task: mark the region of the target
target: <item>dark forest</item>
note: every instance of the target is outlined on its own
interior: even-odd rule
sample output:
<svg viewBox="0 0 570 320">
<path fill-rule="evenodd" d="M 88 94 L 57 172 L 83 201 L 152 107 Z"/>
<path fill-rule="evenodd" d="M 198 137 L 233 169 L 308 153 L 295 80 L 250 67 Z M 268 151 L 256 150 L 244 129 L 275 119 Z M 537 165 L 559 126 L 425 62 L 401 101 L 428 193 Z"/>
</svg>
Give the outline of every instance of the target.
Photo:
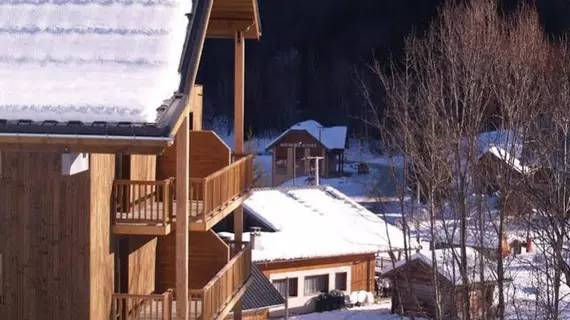
<svg viewBox="0 0 570 320">
<path fill-rule="evenodd" d="M 402 51 L 405 37 L 412 32 L 422 33 L 436 15 L 440 0 L 259 0 L 262 25 L 262 36 L 260 41 L 247 41 L 246 49 L 246 129 L 258 135 L 271 130 L 281 130 L 299 121 L 311 118 L 325 125 L 348 125 L 352 134 L 365 135 L 365 127 L 362 120 L 370 109 L 364 102 L 361 94 L 361 79 L 376 95 L 376 103 L 382 110 L 382 99 L 381 88 L 367 66 L 374 59 L 387 64 L 392 58 L 397 60 Z M 197 82 L 204 85 L 204 123 L 233 114 L 233 41 L 212 39 L 206 41 Z M 537 0 L 535 3 L 540 13 L 544 29 L 551 37 L 562 37 L 570 28 L 570 0 Z M 504 0 L 503 8 L 506 12 L 520 4 L 518 0 Z"/>
</svg>

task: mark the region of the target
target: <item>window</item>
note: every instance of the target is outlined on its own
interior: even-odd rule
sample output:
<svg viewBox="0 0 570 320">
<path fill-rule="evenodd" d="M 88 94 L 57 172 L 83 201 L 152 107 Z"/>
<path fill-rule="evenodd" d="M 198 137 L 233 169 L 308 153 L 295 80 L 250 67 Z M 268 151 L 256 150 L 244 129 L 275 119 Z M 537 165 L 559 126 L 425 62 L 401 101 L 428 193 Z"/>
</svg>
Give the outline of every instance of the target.
<svg viewBox="0 0 570 320">
<path fill-rule="evenodd" d="M 328 274 L 324 274 L 326 275 L 308 276 L 304 278 L 304 295 L 306 296 L 329 291 L 329 278 Z"/>
<path fill-rule="evenodd" d="M 297 297 L 298 295 L 298 278 L 289 278 L 289 297 Z"/>
<path fill-rule="evenodd" d="M 335 276 L 335 289 L 343 291 L 346 291 L 347 289 L 347 273 L 345 272 L 341 272 L 343 273 L 336 273 Z"/>
<path fill-rule="evenodd" d="M 280 294 L 284 297 L 286 297 L 285 292 L 286 294 L 287 290 L 286 283 L 287 279 L 279 279 L 277 280 L 273 280 L 272 283 Z M 289 297 L 297 297 L 298 295 L 298 279 L 296 278 L 289 278 Z"/>
</svg>

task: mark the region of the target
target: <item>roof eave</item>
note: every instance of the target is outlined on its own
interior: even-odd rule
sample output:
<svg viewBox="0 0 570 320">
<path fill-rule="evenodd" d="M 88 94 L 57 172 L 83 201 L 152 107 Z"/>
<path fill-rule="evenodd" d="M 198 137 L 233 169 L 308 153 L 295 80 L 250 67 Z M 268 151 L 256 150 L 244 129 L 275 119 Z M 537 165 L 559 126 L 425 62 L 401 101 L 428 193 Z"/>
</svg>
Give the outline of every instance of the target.
<svg viewBox="0 0 570 320">
<path fill-rule="evenodd" d="M 159 117 L 157 121 L 158 126 L 169 130 L 168 136 L 174 137 L 183 122 L 184 118 L 188 116 L 190 107 L 188 102 L 191 91 L 195 84 L 204 42 L 206 37 L 208 23 L 212 9 L 213 4 L 213 0 L 195 0 L 195 11 L 192 17 L 190 33 L 186 42 L 186 47 L 183 52 L 189 53 L 189 58 L 183 57 L 187 61 L 183 66 L 180 89 L 183 96 L 182 103 L 177 104 L 166 109 Z"/>
<path fill-rule="evenodd" d="M 15 150 L 19 151 L 23 150 L 38 151 L 66 152 L 104 153 L 121 154 L 160 154 L 173 143 L 173 139 L 169 137 L 137 137 L 115 136 L 103 136 L 93 135 L 89 136 L 73 135 L 26 134 L 22 134 L 18 133 L 14 134 L 0 133 L 0 150 Z"/>
</svg>

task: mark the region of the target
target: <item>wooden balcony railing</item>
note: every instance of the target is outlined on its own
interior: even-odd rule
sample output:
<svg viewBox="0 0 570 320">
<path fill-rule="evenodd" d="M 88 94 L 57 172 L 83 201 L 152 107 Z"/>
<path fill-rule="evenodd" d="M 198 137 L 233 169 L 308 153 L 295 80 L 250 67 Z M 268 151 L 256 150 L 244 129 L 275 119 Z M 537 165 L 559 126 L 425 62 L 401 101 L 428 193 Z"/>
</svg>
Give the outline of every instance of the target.
<svg viewBox="0 0 570 320">
<path fill-rule="evenodd" d="M 205 285 L 203 289 L 199 290 L 191 290 L 191 303 L 192 319 L 216 319 L 221 311 L 226 308 L 228 304 L 249 278 L 251 270 L 251 247 L 249 243 L 242 243 L 240 251 L 218 272 L 214 278 Z"/>
<path fill-rule="evenodd" d="M 135 224 L 160 225 L 165 225 L 171 222 L 173 210 L 174 188 L 174 179 L 167 179 L 162 181 L 144 181 L 122 180 L 115 180 L 113 193 L 115 201 L 114 224 L 126 223 Z"/>
<path fill-rule="evenodd" d="M 169 290 L 162 294 L 136 295 L 138 294 L 113 294 L 112 310 L 113 320 L 173 320 L 172 313 L 173 297 L 172 290 Z"/>
<path fill-rule="evenodd" d="M 215 172 L 204 178 L 192 178 L 190 182 L 191 187 L 189 196 L 191 201 L 191 219 L 206 221 L 218 211 L 224 208 L 238 197 L 246 192 L 253 186 L 253 155 L 248 155 L 241 158 L 235 162 Z"/>
</svg>

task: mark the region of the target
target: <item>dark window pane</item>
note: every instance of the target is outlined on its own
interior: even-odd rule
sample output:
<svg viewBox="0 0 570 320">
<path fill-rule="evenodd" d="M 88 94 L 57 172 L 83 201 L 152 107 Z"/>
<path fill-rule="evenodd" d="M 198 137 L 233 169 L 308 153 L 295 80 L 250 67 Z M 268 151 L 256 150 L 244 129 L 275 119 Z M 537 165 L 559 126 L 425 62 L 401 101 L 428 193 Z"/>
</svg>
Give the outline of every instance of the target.
<svg viewBox="0 0 570 320">
<path fill-rule="evenodd" d="M 335 289 L 344 291 L 347 290 L 347 273 L 345 272 L 341 272 L 343 273 L 336 273 L 335 276 Z"/>
</svg>

